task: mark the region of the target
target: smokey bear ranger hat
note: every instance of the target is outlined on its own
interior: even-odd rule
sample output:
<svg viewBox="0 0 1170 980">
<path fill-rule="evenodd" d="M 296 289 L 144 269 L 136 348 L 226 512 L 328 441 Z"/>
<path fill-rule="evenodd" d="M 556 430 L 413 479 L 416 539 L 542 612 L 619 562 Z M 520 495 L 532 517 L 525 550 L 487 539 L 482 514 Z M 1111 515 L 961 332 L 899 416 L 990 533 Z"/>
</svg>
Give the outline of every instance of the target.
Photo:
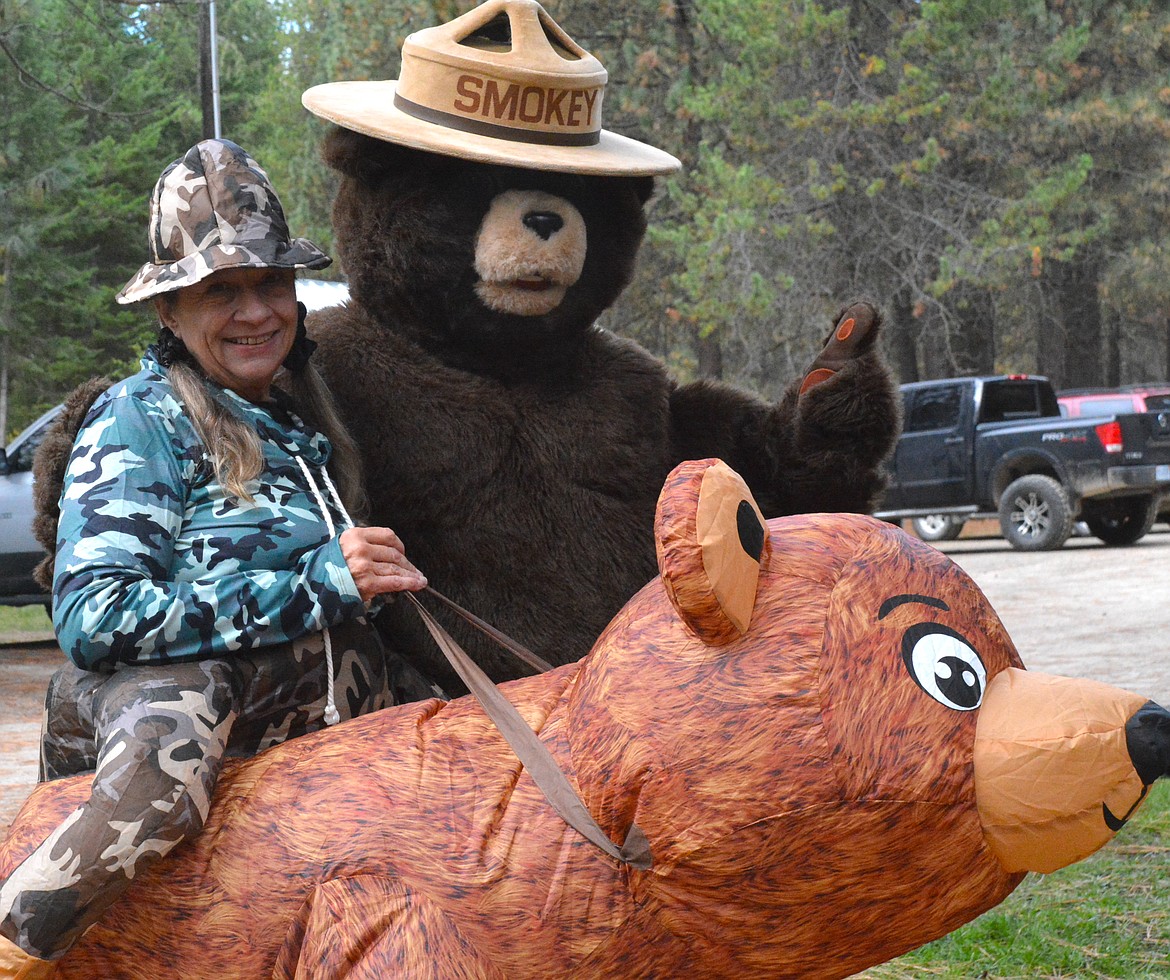
<svg viewBox="0 0 1170 980">
<path fill-rule="evenodd" d="M 115 297 L 119 303 L 127 304 L 194 284 L 216 271 L 231 268 L 262 268 L 319 269 L 331 264 L 331 258 L 306 239 L 291 239 L 283 209 L 265 171 L 237 144 L 220 138 L 200 141 L 161 173 L 151 196 L 148 240 L 151 257 Z"/>
<path fill-rule="evenodd" d="M 657 175 L 681 169 L 679 161 L 667 152 L 602 129 L 602 109 L 607 73 L 598 60 L 573 41 L 535 0 L 490 0 L 449 23 L 410 34 L 403 45 L 399 80 L 332 82 L 305 91 L 301 101 L 311 112 L 342 127 L 383 140 L 454 157 L 544 170 L 601 175 Z"/>
</svg>

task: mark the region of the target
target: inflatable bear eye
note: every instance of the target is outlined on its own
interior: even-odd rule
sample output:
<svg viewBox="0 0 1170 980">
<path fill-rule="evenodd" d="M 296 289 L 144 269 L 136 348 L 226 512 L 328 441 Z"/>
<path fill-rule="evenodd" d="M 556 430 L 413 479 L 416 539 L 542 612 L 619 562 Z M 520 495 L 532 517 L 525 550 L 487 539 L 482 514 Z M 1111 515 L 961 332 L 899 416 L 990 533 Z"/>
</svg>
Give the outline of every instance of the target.
<svg viewBox="0 0 1170 980">
<path fill-rule="evenodd" d="M 987 681 L 986 670 L 979 655 L 960 634 L 938 623 L 927 622 L 917 624 L 906 631 L 902 644 L 903 660 L 912 678 L 926 693 L 946 707 L 961 711 L 975 710 L 981 704 Z"/>
<path fill-rule="evenodd" d="M 681 619 L 707 644 L 722 645 L 747 632 L 754 607 L 761 561 L 769 552 L 770 544 L 766 523 L 742 478 L 722 461 L 712 459 L 682 463 L 669 476 L 660 497 L 656 522 L 656 539 L 660 570 L 666 590 Z"/>
</svg>

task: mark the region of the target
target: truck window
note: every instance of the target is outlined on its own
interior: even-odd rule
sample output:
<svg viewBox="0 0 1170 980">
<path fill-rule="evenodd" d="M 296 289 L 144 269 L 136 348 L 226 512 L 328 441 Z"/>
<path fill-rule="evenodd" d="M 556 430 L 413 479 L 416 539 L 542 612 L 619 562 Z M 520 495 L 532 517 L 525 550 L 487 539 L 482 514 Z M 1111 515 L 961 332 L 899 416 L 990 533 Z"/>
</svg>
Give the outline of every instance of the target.
<svg viewBox="0 0 1170 980">
<path fill-rule="evenodd" d="M 963 388 L 959 385 L 948 385 L 921 389 L 915 392 L 914 398 L 908 409 L 903 428 L 903 432 L 917 432 L 942 429 L 951 429 L 959 426 Z"/>
<path fill-rule="evenodd" d="M 979 422 L 989 422 L 1056 416 L 1061 414 L 1055 395 L 1049 386 L 1032 382 L 1019 382 L 1006 381 L 985 384 L 983 388 Z"/>
</svg>

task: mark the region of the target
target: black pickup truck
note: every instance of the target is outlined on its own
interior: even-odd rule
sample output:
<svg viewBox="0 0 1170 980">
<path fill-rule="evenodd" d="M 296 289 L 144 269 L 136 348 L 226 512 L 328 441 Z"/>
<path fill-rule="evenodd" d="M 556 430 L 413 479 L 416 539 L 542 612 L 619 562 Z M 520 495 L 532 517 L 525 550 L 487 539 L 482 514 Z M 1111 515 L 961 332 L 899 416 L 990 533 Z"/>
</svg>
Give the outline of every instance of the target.
<svg viewBox="0 0 1170 980">
<path fill-rule="evenodd" d="M 1130 545 L 1145 535 L 1153 524 L 1160 499 L 1170 492 L 1170 412 L 1151 412 L 1080 418 L 1062 418 L 1054 390 L 1045 377 L 1010 375 L 948 379 L 903 385 L 903 432 L 887 468 L 891 480 L 874 516 L 888 520 L 913 519 L 921 536 L 934 540 L 956 537 L 966 519 L 998 516 L 1003 535 L 1016 549 L 1036 551 L 1061 548 L 1078 520 L 1109 545 Z"/>
</svg>

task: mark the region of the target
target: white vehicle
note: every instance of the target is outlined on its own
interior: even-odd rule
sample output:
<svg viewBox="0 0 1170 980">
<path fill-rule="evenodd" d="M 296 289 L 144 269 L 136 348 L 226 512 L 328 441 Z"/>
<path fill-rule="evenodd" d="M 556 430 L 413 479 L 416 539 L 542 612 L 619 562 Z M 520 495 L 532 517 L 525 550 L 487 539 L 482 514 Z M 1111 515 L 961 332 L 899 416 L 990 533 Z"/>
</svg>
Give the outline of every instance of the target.
<svg viewBox="0 0 1170 980">
<path fill-rule="evenodd" d="M 34 455 L 50 424 L 62 410 L 59 405 L 44 414 L 22 432 L 6 447 L 0 450 L 0 604 L 13 605 L 49 604 L 49 596 L 33 581 L 32 572 L 46 554 L 33 535 L 31 526 L 34 513 L 32 496 L 33 486 L 32 464 Z"/>
<path fill-rule="evenodd" d="M 296 282 L 297 296 L 299 301 L 305 304 L 308 312 L 331 306 L 340 305 L 349 300 L 349 290 L 347 284 L 342 282 L 315 279 L 299 278 Z"/>
</svg>

